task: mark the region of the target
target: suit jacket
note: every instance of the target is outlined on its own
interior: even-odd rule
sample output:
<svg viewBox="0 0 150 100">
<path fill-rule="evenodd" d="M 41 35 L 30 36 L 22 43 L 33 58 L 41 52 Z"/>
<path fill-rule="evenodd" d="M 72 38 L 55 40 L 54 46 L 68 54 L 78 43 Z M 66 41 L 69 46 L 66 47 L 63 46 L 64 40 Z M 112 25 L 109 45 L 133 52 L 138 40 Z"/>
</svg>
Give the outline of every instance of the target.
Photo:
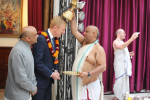
<svg viewBox="0 0 150 100">
<path fill-rule="evenodd" d="M 39 33 L 39 37 L 37 39 L 37 43 L 33 45 L 33 52 L 35 67 L 35 74 L 37 81 L 37 87 L 40 88 L 47 88 L 50 82 L 52 82 L 53 84 L 54 80 L 50 78 L 51 74 L 52 76 L 53 70 L 58 70 L 58 64 L 54 64 L 54 57 L 52 56 L 50 51 L 46 40 L 44 36 L 40 34 Z M 48 31 L 49 30 L 44 31 L 46 32 L 48 36 L 50 41 L 51 41 Z"/>
</svg>

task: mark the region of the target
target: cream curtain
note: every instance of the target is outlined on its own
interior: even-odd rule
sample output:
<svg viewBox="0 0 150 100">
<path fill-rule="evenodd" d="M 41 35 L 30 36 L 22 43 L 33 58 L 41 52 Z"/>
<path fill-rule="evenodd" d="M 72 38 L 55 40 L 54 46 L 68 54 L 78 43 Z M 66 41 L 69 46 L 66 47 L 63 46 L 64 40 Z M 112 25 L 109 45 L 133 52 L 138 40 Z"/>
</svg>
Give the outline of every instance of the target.
<svg viewBox="0 0 150 100">
<path fill-rule="evenodd" d="M 53 0 L 43 0 L 43 26 L 44 32 L 48 27 L 49 29 L 51 19 L 53 18 Z"/>
</svg>

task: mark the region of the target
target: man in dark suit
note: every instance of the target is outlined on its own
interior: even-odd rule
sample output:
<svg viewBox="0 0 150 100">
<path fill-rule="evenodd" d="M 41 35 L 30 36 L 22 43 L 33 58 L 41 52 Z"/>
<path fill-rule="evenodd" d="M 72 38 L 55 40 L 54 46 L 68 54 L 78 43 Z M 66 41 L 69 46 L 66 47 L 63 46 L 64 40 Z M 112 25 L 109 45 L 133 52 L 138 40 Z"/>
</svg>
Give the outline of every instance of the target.
<svg viewBox="0 0 150 100">
<path fill-rule="evenodd" d="M 60 35 L 65 33 L 65 29 L 67 25 L 67 23 L 62 17 L 58 16 L 57 16 L 52 19 L 50 24 L 50 28 L 49 28 L 44 32 L 38 32 L 40 33 L 38 39 L 37 38 L 37 43 L 33 45 L 33 52 L 35 67 L 35 75 L 37 80 L 37 84 L 38 90 L 37 94 L 32 97 L 33 99 L 34 100 L 51 100 L 50 98 L 51 90 L 51 86 L 54 81 L 54 79 L 60 79 L 60 78 L 59 74 L 57 70 L 58 70 L 58 58 L 59 48 L 58 37 L 60 37 L 62 36 Z M 54 39 L 55 37 L 55 41 Z"/>
</svg>

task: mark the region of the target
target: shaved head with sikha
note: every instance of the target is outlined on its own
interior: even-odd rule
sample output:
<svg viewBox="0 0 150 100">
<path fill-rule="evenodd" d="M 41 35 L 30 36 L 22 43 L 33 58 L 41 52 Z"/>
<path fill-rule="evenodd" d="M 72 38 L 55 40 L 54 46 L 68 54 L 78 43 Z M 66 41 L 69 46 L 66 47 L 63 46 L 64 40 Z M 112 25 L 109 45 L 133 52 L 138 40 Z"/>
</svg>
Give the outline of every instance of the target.
<svg viewBox="0 0 150 100">
<path fill-rule="evenodd" d="M 122 29 L 118 29 L 116 32 L 117 39 L 118 38 L 121 40 L 125 39 L 125 37 L 126 35 L 124 30 Z"/>
<path fill-rule="evenodd" d="M 124 30 L 123 29 L 119 29 L 116 31 L 116 35 L 117 37 L 118 33 L 124 33 Z"/>
<path fill-rule="evenodd" d="M 92 25 L 90 25 L 86 27 L 84 34 L 84 40 L 89 43 L 92 43 L 97 40 L 95 39 L 98 39 L 99 35 L 99 31 L 97 27 Z"/>
<path fill-rule="evenodd" d="M 88 28 L 89 26 L 92 31 L 93 32 L 97 33 L 93 35 L 97 38 L 98 38 L 99 34 L 99 31 L 97 27 L 93 25 L 89 25 Z"/>
</svg>

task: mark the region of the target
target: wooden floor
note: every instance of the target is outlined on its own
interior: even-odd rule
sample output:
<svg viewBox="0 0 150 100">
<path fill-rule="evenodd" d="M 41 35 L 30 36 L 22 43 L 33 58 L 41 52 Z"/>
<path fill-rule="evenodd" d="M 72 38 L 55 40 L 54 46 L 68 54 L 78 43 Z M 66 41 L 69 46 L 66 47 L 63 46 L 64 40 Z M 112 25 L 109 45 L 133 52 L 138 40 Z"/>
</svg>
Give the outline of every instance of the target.
<svg viewBox="0 0 150 100">
<path fill-rule="evenodd" d="M 4 89 L 0 89 L 0 100 L 4 100 Z"/>
<path fill-rule="evenodd" d="M 108 95 L 104 95 L 104 100 L 112 100 L 114 96 L 113 94 L 106 94 Z M 149 94 L 147 93 L 131 93 L 131 95 L 138 96 L 142 96 L 140 97 L 146 96 Z M 4 98 L 4 92 L 5 90 L 4 89 L 0 89 L 0 100 L 3 100 Z"/>
<path fill-rule="evenodd" d="M 144 97 L 148 96 L 149 93 L 132 93 L 129 95 L 137 96 Z M 114 96 L 112 93 L 111 95 L 109 94 L 105 95 L 104 96 L 104 100 L 111 100 L 115 97 Z"/>
</svg>

